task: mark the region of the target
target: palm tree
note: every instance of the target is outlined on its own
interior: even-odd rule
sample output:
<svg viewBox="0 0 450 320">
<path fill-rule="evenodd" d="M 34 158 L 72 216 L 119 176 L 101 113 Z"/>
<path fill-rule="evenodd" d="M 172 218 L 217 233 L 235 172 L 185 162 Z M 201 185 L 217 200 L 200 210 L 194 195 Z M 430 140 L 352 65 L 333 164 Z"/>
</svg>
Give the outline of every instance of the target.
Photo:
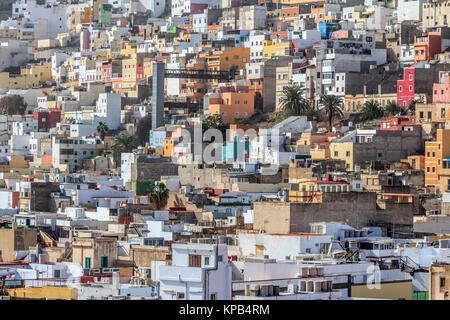
<svg viewBox="0 0 450 320">
<path fill-rule="evenodd" d="M 322 95 L 319 100 L 319 105 L 322 105 L 328 117 L 329 126 L 331 129 L 332 125 L 333 119 L 338 118 L 342 118 L 344 115 L 343 110 L 342 112 L 343 107 L 343 103 L 342 98 L 332 95 Z"/>
<path fill-rule="evenodd" d="M 106 123 L 102 121 L 100 121 L 96 129 L 100 134 L 101 139 L 103 142 L 107 131 L 109 131 L 109 129 Z"/>
<path fill-rule="evenodd" d="M 361 114 L 361 118 L 363 121 L 367 121 L 377 119 L 382 117 L 384 113 L 384 112 L 380 105 L 377 101 L 373 100 L 369 100 L 364 103 L 363 108 Z"/>
<path fill-rule="evenodd" d="M 123 134 L 115 138 L 115 143 L 112 148 L 113 148 L 114 158 L 117 164 L 120 160 L 120 157 L 121 153 L 125 153 L 130 152 L 139 145 L 135 137 L 131 135 L 127 134 Z"/>
<path fill-rule="evenodd" d="M 308 102 L 304 97 L 305 88 L 299 86 L 294 85 L 283 88 L 283 95 L 280 99 L 280 104 L 282 110 L 287 112 L 292 115 L 297 116 L 307 115 L 311 113 L 312 109 L 311 105 Z"/>
<path fill-rule="evenodd" d="M 150 185 L 150 188 L 148 196 L 149 202 L 153 205 L 156 210 L 162 209 L 162 208 L 166 207 L 169 195 L 169 192 L 164 183 L 160 182 L 155 182 L 154 184 Z"/>
<path fill-rule="evenodd" d="M 388 115 L 396 115 L 401 112 L 401 109 L 393 99 L 386 104 L 385 113 Z"/>
</svg>

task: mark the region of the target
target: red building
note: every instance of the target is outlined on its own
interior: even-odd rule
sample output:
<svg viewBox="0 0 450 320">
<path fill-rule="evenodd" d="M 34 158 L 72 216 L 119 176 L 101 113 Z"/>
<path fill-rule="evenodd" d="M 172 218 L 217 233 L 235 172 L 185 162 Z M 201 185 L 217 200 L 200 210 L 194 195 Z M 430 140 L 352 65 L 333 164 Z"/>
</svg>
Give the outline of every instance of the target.
<svg viewBox="0 0 450 320">
<path fill-rule="evenodd" d="M 39 132 L 43 132 L 47 131 L 51 128 L 55 128 L 57 123 L 61 122 L 61 110 L 57 109 L 37 109 L 39 110 L 33 112 L 33 116 L 32 120 L 37 120 L 38 124 L 38 130 Z"/>
<path fill-rule="evenodd" d="M 138 81 L 144 78 L 144 68 L 142 62 L 141 62 L 137 65 L 136 72 L 136 81 Z"/>
<path fill-rule="evenodd" d="M 402 80 L 397 80 L 397 104 L 403 107 L 407 107 L 411 101 L 414 101 L 415 96 L 414 92 L 415 86 L 415 65 L 404 69 L 404 75 Z"/>
<path fill-rule="evenodd" d="M 416 123 L 416 121 L 415 116 L 394 116 L 390 117 L 387 117 L 382 119 L 380 125 L 380 130 L 402 131 L 405 126 L 409 126 L 417 124 Z"/>
<path fill-rule="evenodd" d="M 450 76 L 445 76 L 442 82 L 443 83 L 435 83 L 433 86 L 433 103 L 450 103 Z"/>
</svg>

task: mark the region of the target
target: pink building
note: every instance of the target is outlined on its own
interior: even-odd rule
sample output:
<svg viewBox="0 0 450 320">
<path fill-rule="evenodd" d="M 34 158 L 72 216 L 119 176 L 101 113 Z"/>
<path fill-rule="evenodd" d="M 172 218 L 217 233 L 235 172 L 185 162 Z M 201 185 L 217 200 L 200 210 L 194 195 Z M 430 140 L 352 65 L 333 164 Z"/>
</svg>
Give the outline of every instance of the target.
<svg viewBox="0 0 450 320">
<path fill-rule="evenodd" d="M 435 83 L 433 86 L 433 103 L 450 103 L 450 76 L 445 76 L 447 77 L 444 77 L 443 83 Z"/>
</svg>

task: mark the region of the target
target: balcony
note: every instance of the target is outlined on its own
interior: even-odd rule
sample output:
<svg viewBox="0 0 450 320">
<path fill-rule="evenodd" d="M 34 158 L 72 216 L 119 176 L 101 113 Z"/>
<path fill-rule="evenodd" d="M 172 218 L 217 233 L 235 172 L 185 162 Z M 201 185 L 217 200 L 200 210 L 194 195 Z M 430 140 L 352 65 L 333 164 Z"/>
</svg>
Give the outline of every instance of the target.
<svg viewBox="0 0 450 320">
<path fill-rule="evenodd" d="M 202 283 L 202 276 L 203 272 L 202 268 L 189 267 L 183 266 L 161 266 L 161 272 L 160 281 L 174 281 L 193 282 L 197 282 Z"/>
<path fill-rule="evenodd" d="M 322 68 L 322 72 L 325 73 L 335 72 L 335 68 L 334 65 L 329 66 L 325 66 L 325 64 Z"/>
</svg>

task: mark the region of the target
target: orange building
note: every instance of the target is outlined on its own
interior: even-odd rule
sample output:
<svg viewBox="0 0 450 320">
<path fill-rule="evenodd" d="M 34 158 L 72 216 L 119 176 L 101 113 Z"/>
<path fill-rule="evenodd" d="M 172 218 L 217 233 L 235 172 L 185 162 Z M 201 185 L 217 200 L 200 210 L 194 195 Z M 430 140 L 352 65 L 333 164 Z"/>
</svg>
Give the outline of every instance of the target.
<svg viewBox="0 0 450 320">
<path fill-rule="evenodd" d="M 407 161 L 411 167 L 412 169 L 419 170 L 425 170 L 425 156 L 421 155 L 415 155 L 413 156 L 408 156 Z"/>
<path fill-rule="evenodd" d="M 282 8 L 281 11 L 281 20 L 286 22 L 293 21 L 299 19 L 300 9 L 299 7 L 289 7 L 287 8 Z"/>
<path fill-rule="evenodd" d="M 173 127 L 172 126 L 173 130 L 166 130 L 166 138 L 164 139 L 163 154 L 164 157 L 172 157 L 174 154 L 174 149 L 176 145 L 180 142 L 182 135 L 182 131 L 183 127 L 178 125 Z"/>
<path fill-rule="evenodd" d="M 450 159 L 450 129 L 438 129 L 436 135 L 436 141 L 429 141 L 425 142 L 425 183 L 427 186 L 431 186 L 440 187 L 440 176 L 443 161 Z"/>
<path fill-rule="evenodd" d="M 254 114 L 254 95 L 249 91 L 247 86 L 238 87 L 236 86 L 227 86 L 220 89 L 219 93 L 211 96 L 209 100 L 209 114 L 221 114 L 224 123 L 231 123 L 237 118 L 248 118 Z"/>
<path fill-rule="evenodd" d="M 417 63 L 421 61 L 428 61 L 434 59 L 435 55 L 441 52 L 441 46 L 442 40 L 441 35 L 440 30 L 432 33 L 431 31 L 415 37 L 414 48 L 414 62 Z"/>
<path fill-rule="evenodd" d="M 72 11 L 71 21 L 71 25 L 74 29 L 77 25 L 82 24 L 88 24 L 92 22 L 93 22 L 93 16 L 94 14 L 93 9 L 92 11 L 90 7 L 86 7 L 79 11 Z"/>
<path fill-rule="evenodd" d="M 199 58 L 205 58 L 206 60 L 208 70 L 215 71 L 226 71 L 230 69 L 233 65 L 237 66 L 237 71 L 241 70 L 250 59 L 250 48 L 236 47 L 223 47 L 222 50 L 213 51 L 209 51 L 205 53 L 199 55 Z"/>
</svg>

